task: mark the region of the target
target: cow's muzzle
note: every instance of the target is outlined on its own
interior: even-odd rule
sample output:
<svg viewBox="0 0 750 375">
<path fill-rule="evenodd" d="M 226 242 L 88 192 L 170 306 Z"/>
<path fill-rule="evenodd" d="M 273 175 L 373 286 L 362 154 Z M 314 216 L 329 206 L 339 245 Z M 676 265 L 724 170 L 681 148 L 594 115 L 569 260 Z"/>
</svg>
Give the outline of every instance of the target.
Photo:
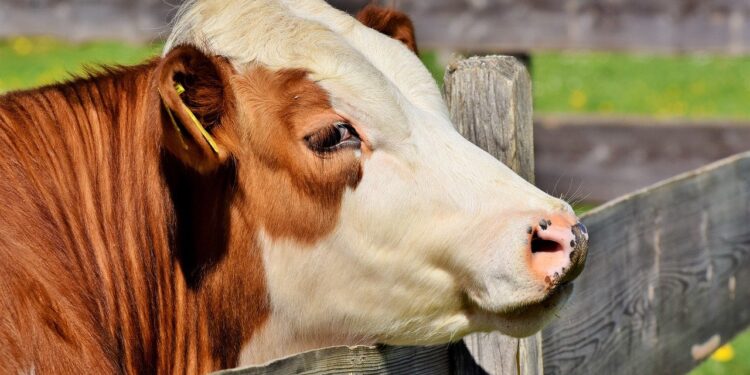
<svg viewBox="0 0 750 375">
<path fill-rule="evenodd" d="M 550 288 L 570 282 L 576 278 L 584 268 L 588 250 L 588 229 L 572 215 L 554 215 L 548 218 L 543 217 L 534 225 L 529 227 L 528 232 L 530 237 L 531 267 L 533 272 Z"/>
</svg>

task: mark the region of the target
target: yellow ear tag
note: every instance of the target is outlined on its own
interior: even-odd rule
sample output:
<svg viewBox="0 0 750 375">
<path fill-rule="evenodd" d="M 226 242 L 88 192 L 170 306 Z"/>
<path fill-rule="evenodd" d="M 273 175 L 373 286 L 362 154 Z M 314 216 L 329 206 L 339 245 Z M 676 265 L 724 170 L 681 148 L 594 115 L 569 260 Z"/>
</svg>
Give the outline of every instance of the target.
<svg viewBox="0 0 750 375">
<path fill-rule="evenodd" d="M 218 147 L 215 141 L 211 135 L 202 125 L 195 115 L 184 103 L 185 102 L 180 101 L 184 109 L 196 127 L 210 146 L 214 153 L 218 155 Z M 171 120 L 173 124 L 180 134 L 183 145 L 187 150 L 187 145 L 182 138 L 182 133 L 170 109 L 167 106 L 167 111 Z M 175 89 L 178 95 L 183 94 L 186 90 L 181 84 L 177 83 L 175 85 Z"/>
<path fill-rule="evenodd" d="M 175 85 L 175 89 L 178 95 L 180 95 L 184 93 L 186 91 L 184 87 L 180 83 L 176 83 Z"/>
<path fill-rule="evenodd" d="M 167 105 L 163 95 L 160 90 L 158 90 L 160 95 L 161 100 L 175 129 L 179 136 L 182 145 L 184 150 L 188 150 L 188 146 L 184 139 L 181 128 L 178 125 L 176 119 L 175 119 L 173 114 L 169 107 Z"/>
<path fill-rule="evenodd" d="M 193 112 L 181 101 L 183 108 L 187 113 L 197 128 L 204 138 L 209 144 L 214 153 L 218 154 L 218 147 L 215 141 L 211 135 L 202 125 Z M 184 87 L 180 84 L 176 82 L 175 88 L 179 96 L 186 91 Z"/>
</svg>

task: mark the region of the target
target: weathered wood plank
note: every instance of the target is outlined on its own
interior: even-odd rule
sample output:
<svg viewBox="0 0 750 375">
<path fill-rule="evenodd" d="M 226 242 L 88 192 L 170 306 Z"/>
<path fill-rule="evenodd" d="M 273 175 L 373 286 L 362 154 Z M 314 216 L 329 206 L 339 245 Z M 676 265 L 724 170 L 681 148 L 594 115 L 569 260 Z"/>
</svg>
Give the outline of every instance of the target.
<svg viewBox="0 0 750 375">
<path fill-rule="evenodd" d="M 720 344 L 727 341 L 750 324 L 750 187 L 750 153 L 745 153 L 676 178 L 618 200 L 595 211 L 583 219 L 592 234 L 586 270 L 576 282 L 572 303 L 563 310 L 560 318 L 544 331 L 544 352 L 545 374 L 641 374 L 684 373 L 695 366 Z"/>
<path fill-rule="evenodd" d="M 464 137 L 506 164 L 517 173 L 533 183 L 534 179 L 534 162 L 531 81 L 526 68 L 515 58 L 504 56 L 472 57 L 455 63 L 447 68 L 445 82 L 445 95 L 452 119 L 458 130 Z M 511 373 L 538 374 L 542 371 L 541 335 L 521 340 L 503 336 L 497 333 L 471 335 L 465 338 L 463 343 L 465 350 L 455 351 L 455 359 L 460 373 L 475 374 L 506 374 Z"/>
<path fill-rule="evenodd" d="M 534 183 L 534 165 L 531 81 L 527 70 L 516 58 L 505 56 L 474 57 L 456 62 L 447 67 L 445 82 L 445 99 L 450 109 L 451 117 L 459 132 L 466 138 L 504 163 L 530 182 Z"/>
<path fill-rule="evenodd" d="M 608 201 L 666 179 L 750 149 L 750 122 L 710 120 L 691 121 L 683 119 L 661 120 L 637 117 L 573 116 L 546 116 L 535 118 L 534 138 L 536 155 L 536 184 L 543 190 L 553 195 L 580 198 L 584 197 L 589 201 L 601 202 Z"/>
<path fill-rule="evenodd" d="M 447 346 L 425 347 L 395 347 L 384 346 L 380 347 L 338 347 L 309 352 L 277 361 L 265 367 L 255 367 L 231 370 L 218 373 L 216 375 L 263 375 L 276 374 L 280 375 L 299 374 L 341 374 L 345 373 L 368 374 L 422 374 L 426 375 L 437 374 L 451 374 L 451 365 Z"/>
<path fill-rule="evenodd" d="M 421 348 L 417 347 L 381 347 L 333 348 L 306 353 L 275 362 L 265 367 L 232 370 L 221 373 L 227 375 L 283 374 L 350 373 L 429 374 L 505 374 L 510 373 L 541 374 L 541 334 L 523 341 L 495 334 L 471 335 L 458 345 Z M 530 78 L 523 65 L 511 57 L 495 56 L 469 59 L 451 66 L 446 75 L 446 99 L 455 123 L 462 134 L 533 182 L 533 134 Z"/>
</svg>

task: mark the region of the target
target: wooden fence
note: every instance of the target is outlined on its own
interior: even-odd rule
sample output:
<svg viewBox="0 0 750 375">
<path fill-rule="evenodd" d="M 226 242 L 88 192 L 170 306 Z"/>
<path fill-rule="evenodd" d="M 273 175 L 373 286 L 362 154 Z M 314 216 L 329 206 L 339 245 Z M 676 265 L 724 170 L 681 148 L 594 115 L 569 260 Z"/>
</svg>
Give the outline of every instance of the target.
<svg viewBox="0 0 750 375">
<path fill-rule="evenodd" d="M 647 51 L 664 53 L 703 52 L 736 54 L 750 52 L 750 11 L 745 0 L 633 0 L 623 1 L 601 0 L 536 0 L 532 1 L 504 0 L 459 1 L 453 0 L 375 0 L 383 4 L 396 6 L 410 14 L 414 20 L 419 41 L 424 47 L 461 51 L 529 52 L 554 49 Z M 110 38 L 134 40 L 150 40 L 162 36 L 168 31 L 167 20 L 184 0 L 2 0 L 0 4 L 0 36 L 31 34 L 46 34 L 77 40 Z M 353 13 L 372 0 L 327 0 L 335 6 Z"/>
<path fill-rule="evenodd" d="M 0 5 L 0 38 L 21 35 L 47 35 L 74 41 L 109 39 L 136 41 L 150 41 L 166 37 L 170 31 L 169 22 L 176 9 L 184 0 L 1 0 Z"/>
<path fill-rule="evenodd" d="M 412 16 L 420 43 L 426 47 L 452 50 L 526 52 L 545 50 L 595 50 L 670 53 L 701 52 L 739 54 L 750 52 L 750 28 L 748 3 L 744 0 L 635 0 L 622 1 L 602 0 L 537 0 L 531 1 L 499 0 L 466 1 L 446 0 L 379 0 L 383 4 L 395 5 Z M 329 0 L 332 4 L 352 12 L 372 0 Z"/>
<path fill-rule="evenodd" d="M 750 121 L 712 120 L 660 119 L 641 117 L 583 116 L 536 116 L 534 131 L 537 186 L 552 195 L 580 198 L 585 197 L 588 202 L 606 202 L 674 176 L 750 149 Z"/>
<path fill-rule="evenodd" d="M 457 344 L 431 347 L 339 347 L 310 352 L 277 361 L 267 366 L 225 371 L 221 373 L 238 375 L 347 373 L 366 374 L 643 374 L 682 373 L 694 368 L 714 350 L 750 325 L 750 158 L 750 153 L 744 153 L 674 178 L 616 200 L 582 217 L 592 236 L 586 269 L 575 283 L 573 296 L 558 318 L 538 336 L 519 340 L 492 333 L 470 335 Z M 465 60 L 450 66 L 446 74 L 446 97 L 454 121 L 463 135 L 529 179 L 533 177 L 532 115 L 529 77 L 523 65 L 509 57 L 484 57 Z"/>
</svg>

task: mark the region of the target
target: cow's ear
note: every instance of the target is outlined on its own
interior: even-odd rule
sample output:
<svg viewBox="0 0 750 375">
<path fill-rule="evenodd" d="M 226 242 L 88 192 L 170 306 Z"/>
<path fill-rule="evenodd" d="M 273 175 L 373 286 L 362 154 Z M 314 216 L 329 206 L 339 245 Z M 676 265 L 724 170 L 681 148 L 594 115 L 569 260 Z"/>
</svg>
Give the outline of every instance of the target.
<svg viewBox="0 0 750 375">
<path fill-rule="evenodd" d="M 382 33 L 402 42 L 415 53 L 418 53 L 413 23 L 409 17 L 404 13 L 391 8 L 382 7 L 371 4 L 359 11 L 356 17 L 361 23 Z"/>
<path fill-rule="evenodd" d="M 161 98 L 161 117 L 164 128 L 164 145 L 166 149 L 188 166 L 202 173 L 206 173 L 215 170 L 230 159 L 233 146 L 232 128 L 228 122 L 232 120 L 229 115 L 234 107 L 228 78 L 233 70 L 230 63 L 225 58 L 208 56 L 194 47 L 182 45 L 173 49 L 160 61 L 156 76 L 159 94 Z"/>
</svg>

